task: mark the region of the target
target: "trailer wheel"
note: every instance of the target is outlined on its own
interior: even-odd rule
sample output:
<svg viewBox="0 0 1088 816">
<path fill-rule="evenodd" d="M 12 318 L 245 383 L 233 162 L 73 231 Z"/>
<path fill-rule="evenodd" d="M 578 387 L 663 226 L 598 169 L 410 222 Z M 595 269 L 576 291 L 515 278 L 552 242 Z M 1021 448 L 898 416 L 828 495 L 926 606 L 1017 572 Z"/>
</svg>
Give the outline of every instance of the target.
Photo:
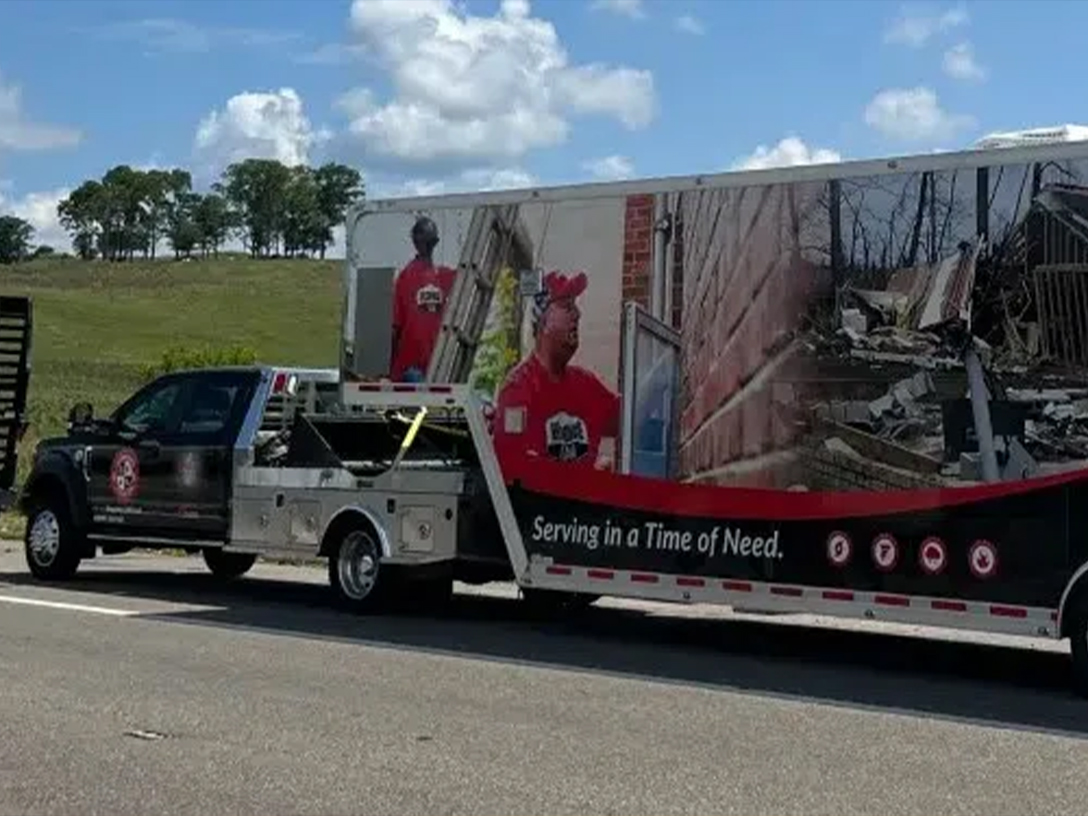
<svg viewBox="0 0 1088 816">
<path fill-rule="evenodd" d="M 82 559 L 80 548 L 80 532 L 74 523 L 63 495 L 51 491 L 34 498 L 26 523 L 24 538 L 25 559 L 32 575 L 39 580 L 64 580 L 72 578 L 77 571 Z"/>
<path fill-rule="evenodd" d="M 376 538 L 368 528 L 356 526 L 345 530 L 329 557 L 329 581 L 338 605 L 356 612 L 363 613 L 374 611 L 385 601 L 387 582 L 383 573 L 381 548 Z"/>
<path fill-rule="evenodd" d="M 1082 587 L 1077 592 L 1065 611 L 1065 628 L 1070 637 L 1071 649 L 1073 690 L 1079 696 L 1088 698 L 1088 588 Z"/>
<path fill-rule="evenodd" d="M 208 547 L 201 550 L 206 565 L 216 578 L 227 580 L 235 579 L 245 574 L 255 563 L 257 558 L 256 554 L 229 552 L 217 547 Z"/>
</svg>

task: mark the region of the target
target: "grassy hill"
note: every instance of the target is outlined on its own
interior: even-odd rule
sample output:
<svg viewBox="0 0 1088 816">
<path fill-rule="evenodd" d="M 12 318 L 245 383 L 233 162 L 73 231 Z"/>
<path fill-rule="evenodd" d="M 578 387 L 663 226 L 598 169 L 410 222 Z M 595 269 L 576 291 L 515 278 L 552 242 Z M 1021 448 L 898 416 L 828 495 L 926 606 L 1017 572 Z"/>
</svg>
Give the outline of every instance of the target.
<svg viewBox="0 0 1088 816">
<path fill-rule="evenodd" d="M 342 261 L 254 260 L 233 254 L 216 260 L 181 262 L 169 260 L 115 264 L 67 259 L 43 260 L 0 269 L 0 292 L 33 296 L 35 327 L 29 407 L 31 426 L 22 446 L 20 473 L 25 475 L 29 451 L 37 438 L 63 431 L 69 407 L 76 401 L 90 400 L 97 414 L 106 414 L 140 382 L 141 367 L 156 363 L 170 347 L 191 348 L 245 346 L 254 350 L 260 361 L 295 365 L 336 366 L 340 315 Z M 10 518 L 0 523 L 0 536 L 22 531 Z"/>
</svg>

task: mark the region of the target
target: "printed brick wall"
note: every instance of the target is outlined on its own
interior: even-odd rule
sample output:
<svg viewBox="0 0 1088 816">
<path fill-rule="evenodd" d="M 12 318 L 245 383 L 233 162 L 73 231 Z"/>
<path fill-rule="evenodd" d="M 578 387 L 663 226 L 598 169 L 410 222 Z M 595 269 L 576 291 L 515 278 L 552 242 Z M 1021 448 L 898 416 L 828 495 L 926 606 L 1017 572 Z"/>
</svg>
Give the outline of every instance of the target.
<svg viewBox="0 0 1088 816">
<path fill-rule="evenodd" d="M 794 411 L 801 398 L 799 376 L 804 366 L 791 342 L 814 292 L 817 267 L 804 259 L 798 247 L 799 215 L 821 190 L 819 184 L 710 190 L 684 194 L 680 206 L 684 228 L 682 321 L 685 401 L 681 407 L 680 454 L 682 478 L 715 484 L 775 487 L 786 487 L 795 477 L 790 449 L 795 440 Z"/>
<path fill-rule="evenodd" d="M 632 300 L 636 301 L 644 308 L 649 308 L 650 286 L 652 275 L 652 264 L 654 195 L 633 195 L 626 198 L 624 249 L 622 272 L 622 303 Z"/>
</svg>

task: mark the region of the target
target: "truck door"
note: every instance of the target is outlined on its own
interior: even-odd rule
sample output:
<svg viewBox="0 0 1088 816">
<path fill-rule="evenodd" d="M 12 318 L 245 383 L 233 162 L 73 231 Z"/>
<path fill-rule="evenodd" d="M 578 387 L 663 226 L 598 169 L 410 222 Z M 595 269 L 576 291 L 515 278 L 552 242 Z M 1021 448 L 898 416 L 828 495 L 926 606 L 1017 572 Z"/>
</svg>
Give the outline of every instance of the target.
<svg viewBox="0 0 1088 816">
<path fill-rule="evenodd" d="M 88 500 L 93 533 L 126 537 L 148 536 L 161 525 L 164 512 L 162 486 L 170 464 L 163 454 L 163 442 L 178 425 L 187 383 L 184 377 L 170 375 L 158 379 L 140 389 L 114 412 L 111 431 L 88 447 L 89 468 Z"/>
<path fill-rule="evenodd" d="M 204 540 L 222 540 L 227 533 L 233 443 L 260 374 L 254 370 L 221 370 L 170 375 L 158 379 L 138 392 L 115 413 L 115 433 L 92 447 L 90 497 L 95 533 L 135 538 L 158 538 L 197 543 Z"/>
</svg>

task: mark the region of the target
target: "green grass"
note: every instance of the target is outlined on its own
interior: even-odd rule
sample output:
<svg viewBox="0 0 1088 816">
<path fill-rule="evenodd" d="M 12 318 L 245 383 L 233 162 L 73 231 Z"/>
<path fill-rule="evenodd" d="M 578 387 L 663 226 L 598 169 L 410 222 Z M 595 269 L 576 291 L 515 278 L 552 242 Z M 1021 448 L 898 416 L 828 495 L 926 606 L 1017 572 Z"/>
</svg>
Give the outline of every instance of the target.
<svg viewBox="0 0 1088 816">
<path fill-rule="evenodd" d="M 26 475 L 32 446 L 41 437 L 63 432 L 69 407 L 77 401 L 90 400 L 97 416 L 106 414 L 140 384 L 140 367 L 156 363 L 171 346 L 204 347 L 246 346 L 255 350 L 261 362 L 290 365 L 336 366 L 341 304 L 341 261 L 252 260 L 236 255 L 208 261 L 177 262 L 170 260 L 114 264 L 63 259 L 43 260 L 0 269 L 0 291 L 34 297 L 34 330 L 29 408 L 30 428 L 20 448 L 19 481 Z M 22 519 L 0 517 L 0 538 L 22 535 Z"/>
</svg>

